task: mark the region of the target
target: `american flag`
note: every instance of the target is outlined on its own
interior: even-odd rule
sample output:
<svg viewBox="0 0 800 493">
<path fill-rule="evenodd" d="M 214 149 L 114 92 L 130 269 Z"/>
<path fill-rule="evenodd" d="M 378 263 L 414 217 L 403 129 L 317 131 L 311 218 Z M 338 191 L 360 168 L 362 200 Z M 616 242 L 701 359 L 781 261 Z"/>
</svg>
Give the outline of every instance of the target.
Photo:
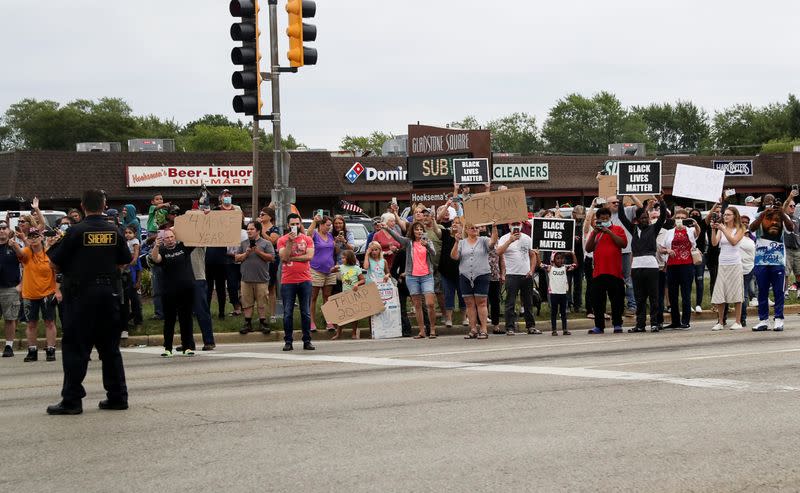
<svg viewBox="0 0 800 493">
<path fill-rule="evenodd" d="M 340 200 L 339 205 L 340 208 L 347 211 L 359 214 L 363 214 L 364 213 L 363 209 L 356 205 L 344 200 Z"/>
</svg>

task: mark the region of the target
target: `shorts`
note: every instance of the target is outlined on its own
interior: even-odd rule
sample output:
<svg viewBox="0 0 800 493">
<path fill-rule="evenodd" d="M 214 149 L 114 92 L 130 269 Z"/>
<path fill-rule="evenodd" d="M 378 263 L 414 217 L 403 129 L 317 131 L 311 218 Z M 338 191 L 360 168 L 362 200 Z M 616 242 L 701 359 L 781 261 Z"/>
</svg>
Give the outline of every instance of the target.
<svg viewBox="0 0 800 493">
<path fill-rule="evenodd" d="M 423 276 L 416 276 L 412 275 L 406 276 L 406 285 L 410 295 L 412 296 L 424 294 L 434 294 L 434 280 L 432 274 L 428 274 Z"/>
<path fill-rule="evenodd" d="M 792 249 L 786 248 L 785 260 L 786 264 L 787 272 L 787 277 L 793 275 L 797 278 L 800 277 L 800 249 Z"/>
<path fill-rule="evenodd" d="M 268 290 L 268 282 L 248 282 L 242 281 L 240 287 L 240 296 L 243 309 L 250 309 L 256 304 L 258 304 L 259 308 L 267 308 Z"/>
<path fill-rule="evenodd" d="M 56 303 L 55 293 L 50 295 L 40 299 L 23 299 L 22 302 L 24 310 L 25 318 L 29 321 L 35 322 L 39 320 L 39 316 L 41 313 L 41 319 L 45 321 L 55 321 Z"/>
<path fill-rule="evenodd" d="M 337 273 L 323 273 L 319 272 L 312 268 L 310 269 L 312 281 L 312 287 L 317 287 L 332 286 L 336 284 L 337 278 Z"/>
<path fill-rule="evenodd" d="M 4 288 L 0 289 L 0 310 L 5 321 L 14 321 L 18 320 L 20 313 L 20 308 L 21 302 L 19 293 L 16 288 Z"/>
<path fill-rule="evenodd" d="M 463 275 L 459 275 L 459 282 L 462 296 L 487 297 L 491 280 L 491 274 L 478 275 L 474 280 L 471 281 Z"/>
</svg>

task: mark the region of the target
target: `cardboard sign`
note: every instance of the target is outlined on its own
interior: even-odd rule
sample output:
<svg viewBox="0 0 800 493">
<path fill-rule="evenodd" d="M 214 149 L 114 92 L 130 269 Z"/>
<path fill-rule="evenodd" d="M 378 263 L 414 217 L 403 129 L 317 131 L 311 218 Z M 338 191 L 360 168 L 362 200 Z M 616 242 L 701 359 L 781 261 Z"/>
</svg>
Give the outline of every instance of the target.
<svg viewBox="0 0 800 493">
<path fill-rule="evenodd" d="M 371 317 L 370 324 L 373 339 L 378 339 L 397 338 L 402 337 L 402 325 L 398 290 L 393 282 L 377 283 L 376 284 L 380 296 L 384 304 L 385 310 Z"/>
<path fill-rule="evenodd" d="M 491 224 L 495 222 L 499 224 L 528 221 L 528 213 L 524 189 L 520 188 L 511 189 L 474 194 L 463 203 L 464 214 L 466 221 L 470 222 L 477 226 Z"/>
<path fill-rule="evenodd" d="M 612 175 L 600 175 L 598 178 L 598 197 L 605 199 L 609 198 L 608 197 L 616 195 L 617 183 L 617 177 Z"/>
<path fill-rule="evenodd" d="M 241 244 L 242 214 L 239 210 L 226 211 L 219 210 L 206 213 L 199 211 L 189 211 L 185 214 L 175 218 L 174 230 L 177 240 L 183 242 L 186 246 L 207 247 L 220 247 L 237 246 Z"/>
<path fill-rule="evenodd" d="M 658 194 L 661 190 L 661 161 L 620 161 L 618 165 L 617 186 L 617 195 L 625 195 Z"/>
<path fill-rule="evenodd" d="M 384 304 L 379 293 L 376 285 L 373 283 L 358 287 L 357 291 L 350 290 L 331 296 L 326 303 L 322 305 L 322 312 L 327 323 L 342 325 L 374 315 L 384 310 Z"/>
<path fill-rule="evenodd" d="M 548 251 L 572 252 L 574 248 L 575 228 L 575 222 L 573 219 L 539 218 L 537 217 L 533 219 L 532 230 L 532 237 L 533 248 Z"/>
<path fill-rule="evenodd" d="M 488 158 L 475 158 L 473 159 L 453 159 L 454 173 L 454 183 L 457 185 L 486 184 L 490 183 L 489 166 Z"/>
<path fill-rule="evenodd" d="M 682 164 L 677 164 L 672 193 L 673 196 L 705 201 L 714 203 L 721 197 L 725 178 L 725 171 Z"/>
</svg>

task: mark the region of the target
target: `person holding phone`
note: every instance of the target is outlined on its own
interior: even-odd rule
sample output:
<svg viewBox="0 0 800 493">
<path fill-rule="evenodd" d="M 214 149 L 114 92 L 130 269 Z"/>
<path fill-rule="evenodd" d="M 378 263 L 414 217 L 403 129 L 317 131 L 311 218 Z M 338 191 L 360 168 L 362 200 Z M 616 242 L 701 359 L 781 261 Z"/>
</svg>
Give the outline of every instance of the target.
<svg viewBox="0 0 800 493">
<path fill-rule="evenodd" d="M 517 317 L 516 306 L 517 294 L 519 294 L 523 305 L 526 329 L 529 334 L 541 334 L 540 330 L 536 329 L 533 313 L 532 280 L 534 272 L 540 263 L 538 252 L 532 248 L 532 241 L 530 236 L 522 232 L 522 222 L 513 222 L 510 227 L 510 232 L 502 236 L 498 241 L 497 254 L 502 259 L 501 272 L 501 282 L 505 282 L 506 291 L 505 312 L 505 332 L 508 337 L 516 334 Z"/>
<path fill-rule="evenodd" d="M 625 288 L 623 270 L 622 253 L 628 242 L 625 230 L 620 226 L 612 223 L 612 211 L 606 207 L 601 207 L 596 211 L 586 243 L 585 251 L 593 254 L 593 268 L 592 297 L 595 326 L 587 332 L 591 334 L 602 334 L 605 330 L 605 319 L 604 315 L 607 299 L 610 299 L 611 309 L 611 318 L 615 333 L 623 333 L 622 325 L 625 295 Z"/>
<path fill-rule="evenodd" d="M 293 351 L 294 310 L 296 298 L 300 308 L 303 345 L 303 350 L 316 350 L 311 341 L 311 323 L 310 306 L 312 287 L 312 278 L 309 264 L 314 255 L 315 248 L 312 239 L 301 232 L 302 219 L 297 213 L 292 213 L 287 216 L 289 232 L 278 239 L 277 245 L 282 266 L 281 275 L 281 298 L 283 302 L 284 345 L 283 351 Z"/>
<path fill-rule="evenodd" d="M 311 332 L 316 331 L 316 308 L 318 296 L 321 290 L 323 304 L 327 301 L 337 283 L 338 273 L 338 267 L 336 251 L 336 239 L 331 232 L 332 226 L 332 219 L 328 216 L 315 215 L 307 232 L 312 239 L 314 246 L 314 254 L 310 263 L 312 283 L 312 290 L 310 310 L 311 316 Z M 336 330 L 332 324 L 327 324 L 327 329 L 331 331 Z"/>
<path fill-rule="evenodd" d="M 684 223 L 688 218 L 688 212 L 684 209 L 676 209 L 674 215 L 675 227 L 667 232 L 663 240 L 667 255 L 667 277 L 671 319 L 670 324 L 665 327 L 669 329 L 684 330 L 690 329 L 691 313 L 693 312 L 691 294 L 694 277 L 694 267 L 692 249 L 696 248 L 696 239 L 699 226 L 690 226 Z M 680 306 L 679 303 L 679 290 L 680 292 Z"/>
<path fill-rule="evenodd" d="M 258 305 L 259 327 L 262 333 L 266 335 L 270 333 L 271 328 L 267 320 L 268 288 L 270 277 L 270 264 L 274 258 L 274 249 L 271 242 L 261 237 L 262 224 L 256 221 L 248 224 L 246 229 L 247 235 L 247 240 L 242 241 L 235 257 L 235 261 L 241 264 L 242 281 L 240 290 L 241 294 L 242 306 L 245 321 L 243 326 L 240 330 L 240 334 L 246 334 L 252 331 L 252 317 L 254 305 Z"/>
</svg>

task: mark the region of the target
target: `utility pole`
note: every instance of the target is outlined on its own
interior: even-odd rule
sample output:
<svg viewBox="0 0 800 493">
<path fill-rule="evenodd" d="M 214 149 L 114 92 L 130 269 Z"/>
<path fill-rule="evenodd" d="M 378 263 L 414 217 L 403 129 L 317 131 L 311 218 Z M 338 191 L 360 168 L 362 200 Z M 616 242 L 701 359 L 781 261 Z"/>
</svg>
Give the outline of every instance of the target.
<svg viewBox="0 0 800 493">
<path fill-rule="evenodd" d="M 273 131 L 273 163 L 274 175 L 272 195 L 272 200 L 276 207 L 276 224 L 283 232 L 286 226 L 287 219 L 291 197 L 288 196 L 286 185 L 288 185 L 288 166 L 284 165 L 282 157 L 281 119 L 280 112 L 280 92 L 279 77 L 281 70 L 279 63 L 277 27 L 277 0 L 268 0 L 270 31 L 270 75 L 272 102 L 272 112 L 271 116 Z"/>
</svg>

